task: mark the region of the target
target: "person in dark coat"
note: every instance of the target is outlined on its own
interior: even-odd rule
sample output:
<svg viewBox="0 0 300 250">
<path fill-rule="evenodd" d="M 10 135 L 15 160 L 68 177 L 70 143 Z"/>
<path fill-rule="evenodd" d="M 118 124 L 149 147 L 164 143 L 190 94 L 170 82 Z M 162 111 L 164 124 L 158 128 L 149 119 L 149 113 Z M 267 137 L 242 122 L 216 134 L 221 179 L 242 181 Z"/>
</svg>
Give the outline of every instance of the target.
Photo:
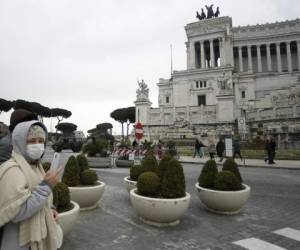
<svg viewBox="0 0 300 250">
<path fill-rule="evenodd" d="M 217 154 L 220 159 L 219 158 L 220 163 L 223 159 L 223 155 L 225 150 L 225 145 L 222 138 L 220 138 L 216 146 L 216 148 Z"/>
<path fill-rule="evenodd" d="M 239 156 L 241 160 L 243 159 L 241 155 L 240 148 L 240 143 L 238 139 L 235 139 L 233 143 L 233 160 L 236 156 L 237 155 Z"/>
<path fill-rule="evenodd" d="M 276 144 L 274 140 L 274 139 L 271 138 L 268 144 L 267 149 L 268 154 L 269 164 L 275 164 L 274 160 L 276 153 Z"/>
<path fill-rule="evenodd" d="M 37 120 L 38 117 L 34 114 L 33 113 L 23 109 L 16 109 L 11 115 L 10 120 L 9 133 L 5 136 L 1 138 L 0 139 L 0 165 L 11 158 L 12 148 L 11 135 L 14 129 L 19 123 L 27 121 L 36 120 Z"/>
<path fill-rule="evenodd" d="M 204 146 L 202 142 L 197 139 L 196 138 L 195 145 L 195 149 L 193 158 L 195 158 L 197 154 L 201 158 L 203 157 L 203 153 L 202 149 Z"/>
</svg>

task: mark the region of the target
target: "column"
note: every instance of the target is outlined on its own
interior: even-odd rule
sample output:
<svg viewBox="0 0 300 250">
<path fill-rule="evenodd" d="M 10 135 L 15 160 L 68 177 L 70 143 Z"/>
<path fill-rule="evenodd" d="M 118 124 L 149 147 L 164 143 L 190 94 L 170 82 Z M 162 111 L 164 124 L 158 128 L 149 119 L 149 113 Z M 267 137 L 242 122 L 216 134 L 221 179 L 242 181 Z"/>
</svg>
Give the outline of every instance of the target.
<svg viewBox="0 0 300 250">
<path fill-rule="evenodd" d="M 258 67 L 258 72 L 262 72 L 262 68 L 261 53 L 261 45 L 257 45 L 257 53 Z"/>
<path fill-rule="evenodd" d="M 219 38 L 219 42 L 220 58 L 220 66 L 225 66 L 225 58 L 224 47 L 224 43 L 222 38 Z"/>
<path fill-rule="evenodd" d="M 204 69 L 205 67 L 205 57 L 206 59 L 204 45 L 204 40 L 202 41 L 200 41 L 201 55 L 201 68 Z"/>
<path fill-rule="evenodd" d="M 297 47 L 298 61 L 298 69 L 300 72 L 300 41 L 297 41 Z"/>
<path fill-rule="evenodd" d="M 252 63 L 252 57 L 251 50 L 251 46 L 247 46 L 248 61 L 248 72 L 252 72 L 253 68 Z"/>
<path fill-rule="evenodd" d="M 210 67 L 215 67 L 215 58 L 214 51 L 213 40 L 210 40 Z"/>
<path fill-rule="evenodd" d="M 270 44 L 266 44 L 267 54 L 267 65 L 268 71 L 272 71 L 272 66 L 271 55 L 270 48 Z"/>
<path fill-rule="evenodd" d="M 292 64 L 291 50 L 290 46 L 290 42 L 286 42 L 287 59 L 288 67 L 288 71 L 291 72 L 293 71 Z"/>
<path fill-rule="evenodd" d="M 190 68 L 193 69 L 195 68 L 195 44 L 196 43 L 192 42 L 190 44 L 190 56 L 189 54 L 190 58 Z"/>
<path fill-rule="evenodd" d="M 245 71 L 243 69 L 243 63 L 242 50 L 242 46 L 240 46 L 238 47 L 239 55 L 239 71 L 241 72 Z"/>
<path fill-rule="evenodd" d="M 276 43 L 276 47 L 277 61 L 277 68 L 278 72 L 282 73 L 280 72 L 282 72 L 282 64 L 281 60 L 280 47 L 280 43 Z"/>
<path fill-rule="evenodd" d="M 184 43 L 186 44 L 186 48 L 187 58 L 187 69 L 190 69 L 190 46 L 189 42 Z"/>
</svg>

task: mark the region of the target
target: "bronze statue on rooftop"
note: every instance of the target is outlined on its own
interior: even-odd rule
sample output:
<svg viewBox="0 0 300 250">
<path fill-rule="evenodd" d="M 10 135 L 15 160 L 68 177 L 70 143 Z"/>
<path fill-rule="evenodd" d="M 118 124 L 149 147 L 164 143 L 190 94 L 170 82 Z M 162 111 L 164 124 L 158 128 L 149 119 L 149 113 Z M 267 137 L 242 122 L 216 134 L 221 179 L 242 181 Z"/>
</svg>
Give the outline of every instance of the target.
<svg viewBox="0 0 300 250">
<path fill-rule="evenodd" d="M 218 6 L 216 10 L 214 13 L 213 8 L 214 4 L 213 4 L 209 6 L 205 5 L 205 6 L 207 10 L 207 14 L 206 15 L 204 11 L 202 7 L 201 9 L 201 14 L 199 14 L 198 10 L 196 13 L 196 18 L 198 18 L 200 20 L 215 18 L 219 17 L 220 13 L 219 7 Z"/>
</svg>

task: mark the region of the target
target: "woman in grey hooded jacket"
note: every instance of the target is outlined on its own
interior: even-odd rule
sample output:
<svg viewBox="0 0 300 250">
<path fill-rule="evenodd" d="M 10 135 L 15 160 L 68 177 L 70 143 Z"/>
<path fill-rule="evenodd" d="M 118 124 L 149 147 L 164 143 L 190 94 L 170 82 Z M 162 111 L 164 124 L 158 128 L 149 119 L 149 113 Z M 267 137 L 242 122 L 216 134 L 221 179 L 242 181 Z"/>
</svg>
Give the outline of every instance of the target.
<svg viewBox="0 0 300 250">
<path fill-rule="evenodd" d="M 37 121 L 21 122 L 15 128 L 12 135 L 12 142 L 13 148 L 12 157 L 1 166 L 0 171 L 0 188 L 1 192 L 0 201 L 0 227 L 4 226 L 4 230 L 2 239 L 1 250 L 23 250 L 27 249 L 36 250 L 54 250 L 59 248 L 62 243 L 62 232 L 55 219 L 57 214 L 51 210 L 52 200 L 52 189 L 59 180 L 59 171 L 50 171 L 45 174 L 40 161 L 45 149 L 45 142 L 47 135 L 46 129 L 44 125 Z"/>
</svg>

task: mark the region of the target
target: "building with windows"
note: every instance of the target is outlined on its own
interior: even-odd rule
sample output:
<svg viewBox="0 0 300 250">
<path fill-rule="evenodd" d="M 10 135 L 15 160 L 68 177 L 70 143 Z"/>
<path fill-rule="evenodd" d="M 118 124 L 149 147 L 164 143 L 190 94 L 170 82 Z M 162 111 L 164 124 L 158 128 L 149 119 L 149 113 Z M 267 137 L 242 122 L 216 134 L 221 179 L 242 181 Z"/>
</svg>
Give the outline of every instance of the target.
<svg viewBox="0 0 300 250">
<path fill-rule="evenodd" d="M 159 89 L 158 108 L 151 108 L 151 103 L 148 97 L 148 89 L 145 94 L 141 88 L 137 91 L 136 110 L 136 117 L 145 127 L 145 132 L 149 137 L 156 138 L 174 137 L 193 138 L 198 135 L 215 141 L 220 135 L 231 135 L 236 132 L 243 136 L 271 135 L 275 137 L 279 145 L 288 143 L 294 146 L 299 142 L 300 128 L 300 19 L 288 21 L 239 27 L 233 27 L 231 17 L 218 17 L 187 24 L 185 28 L 187 39 L 186 45 L 187 65 L 186 70 L 173 71 L 170 79 L 160 79 L 157 85 Z"/>
</svg>

